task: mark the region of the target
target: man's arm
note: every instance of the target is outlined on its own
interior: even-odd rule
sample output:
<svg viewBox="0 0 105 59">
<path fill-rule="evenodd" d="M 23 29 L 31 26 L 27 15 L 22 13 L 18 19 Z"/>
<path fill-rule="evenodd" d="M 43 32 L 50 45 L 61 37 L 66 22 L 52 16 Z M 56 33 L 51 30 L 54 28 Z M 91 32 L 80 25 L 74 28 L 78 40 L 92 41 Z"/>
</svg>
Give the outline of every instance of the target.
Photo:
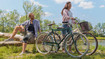
<svg viewBox="0 0 105 59">
<path fill-rule="evenodd" d="M 41 33 L 40 22 L 38 20 L 38 29 L 39 33 Z"/>
<path fill-rule="evenodd" d="M 18 26 L 21 27 L 22 30 L 24 30 L 24 27 L 27 23 L 27 21 L 24 22 Z"/>
<path fill-rule="evenodd" d="M 21 24 L 19 25 L 25 26 L 27 23 L 27 21 L 26 21 Z"/>
</svg>

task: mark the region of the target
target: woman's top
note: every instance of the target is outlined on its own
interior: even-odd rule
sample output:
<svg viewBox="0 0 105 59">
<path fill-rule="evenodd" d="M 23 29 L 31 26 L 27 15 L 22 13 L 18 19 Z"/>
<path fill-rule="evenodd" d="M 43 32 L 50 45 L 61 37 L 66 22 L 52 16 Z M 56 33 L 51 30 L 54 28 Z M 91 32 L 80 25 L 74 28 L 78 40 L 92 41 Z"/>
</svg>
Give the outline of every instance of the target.
<svg viewBox="0 0 105 59">
<path fill-rule="evenodd" d="M 66 9 L 63 10 L 63 16 L 62 14 L 63 18 L 63 22 L 68 22 L 72 23 L 72 20 L 69 18 L 74 16 L 73 15 L 71 11 Z"/>
</svg>

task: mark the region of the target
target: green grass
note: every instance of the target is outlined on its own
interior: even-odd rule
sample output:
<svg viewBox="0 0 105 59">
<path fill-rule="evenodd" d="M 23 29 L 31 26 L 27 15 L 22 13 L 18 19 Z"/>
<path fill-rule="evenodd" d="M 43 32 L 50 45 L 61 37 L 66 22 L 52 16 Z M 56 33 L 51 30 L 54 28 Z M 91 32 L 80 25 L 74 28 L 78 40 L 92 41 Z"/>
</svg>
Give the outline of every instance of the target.
<svg viewBox="0 0 105 59">
<path fill-rule="evenodd" d="M 55 53 L 49 54 L 43 55 L 45 54 L 38 53 L 32 54 L 34 53 L 25 54 L 21 56 L 19 56 L 19 54 L 21 51 L 21 47 L 12 48 L 15 46 L 12 46 L 8 48 L 6 47 L 1 47 L 0 50 L 0 59 L 76 59 L 78 58 L 73 58 L 68 55 L 65 53 Z M 102 50 L 100 51 L 102 52 L 98 52 L 98 49 L 97 52 L 93 55 L 89 56 L 85 56 L 81 58 L 83 59 L 105 59 L 104 55 L 105 57 L 105 52 L 103 48 L 102 49 L 100 48 L 98 48 Z M 101 45 L 100 47 L 102 47 Z M 15 50 L 16 49 L 18 50 Z"/>
<path fill-rule="evenodd" d="M 58 51 L 58 53 L 54 53 L 48 54 L 45 55 L 37 52 L 36 54 L 36 49 L 34 45 L 32 44 L 28 44 L 27 49 L 25 49 L 29 51 L 32 53 L 29 53 L 19 56 L 19 52 L 20 54 L 22 50 L 22 46 L 18 47 L 14 46 L 10 46 L 6 47 L 7 46 L 0 47 L 0 59 L 76 59 L 78 58 L 73 58 L 65 53 L 62 53 L 62 51 Z M 105 59 L 105 47 L 100 45 L 99 44 L 98 49 L 95 54 L 94 54 L 90 56 L 85 56 L 81 58 L 83 59 Z M 0 41 L 2 39 L 3 41 L 4 38 L 0 38 Z"/>
<path fill-rule="evenodd" d="M 8 48 L 4 46 L 5 47 L 0 47 L 0 59 L 76 59 L 78 58 L 73 58 L 66 54 L 67 53 L 63 53 L 60 51 L 57 52 L 59 53 L 54 53 L 43 55 L 45 54 L 37 53 L 33 53 L 33 44 L 28 44 L 27 49 L 27 50 L 31 52 L 32 53 L 28 53 L 21 56 L 19 56 L 19 53 L 21 53 L 22 47 L 21 46 L 19 47 L 13 46 L 9 46 Z M 105 59 L 105 47 L 100 45 L 99 46 L 99 47 L 97 51 L 94 55 L 89 56 L 85 56 L 81 58 L 83 59 Z"/>
<path fill-rule="evenodd" d="M 105 40 L 105 37 L 95 37 L 99 40 Z M 92 37 L 86 37 L 89 39 L 95 39 Z"/>
</svg>

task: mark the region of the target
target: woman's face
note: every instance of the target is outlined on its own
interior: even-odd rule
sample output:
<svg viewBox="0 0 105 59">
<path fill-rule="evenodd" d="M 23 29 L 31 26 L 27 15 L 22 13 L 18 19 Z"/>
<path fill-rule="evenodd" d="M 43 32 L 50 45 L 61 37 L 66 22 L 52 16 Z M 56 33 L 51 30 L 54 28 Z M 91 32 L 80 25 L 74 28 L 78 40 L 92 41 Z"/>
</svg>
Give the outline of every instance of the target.
<svg viewBox="0 0 105 59">
<path fill-rule="evenodd" d="M 68 9 L 70 10 L 72 6 L 70 2 L 68 5 Z"/>
</svg>

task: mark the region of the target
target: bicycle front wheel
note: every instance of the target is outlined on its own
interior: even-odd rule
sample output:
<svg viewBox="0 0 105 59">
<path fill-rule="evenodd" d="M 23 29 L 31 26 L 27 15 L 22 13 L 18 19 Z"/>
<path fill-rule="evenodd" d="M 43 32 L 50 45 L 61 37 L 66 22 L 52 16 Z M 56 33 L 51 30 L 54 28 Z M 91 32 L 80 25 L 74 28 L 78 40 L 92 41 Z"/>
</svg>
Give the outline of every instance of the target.
<svg viewBox="0 0 105 59">
<path fill-rule="evenodd" d="M 85 55 L 86 55 L 87 51 L 88 53 L 89 46 L 88 39 L 86 38 L 87 37 L 80 33 L 73 33 L 72 35 L 70 34 L 67 35 L 64 42 L 64 46 L 66 53 L 72 57 L 77 58 L 79 58 Z M 79 54 L 78 51 L 81 53 L 83 54 Z"/>
<path fill-rule="evenodd" d="M 95 53 L 98 47 L 98 41 L 96 37 L 92 34 L 87 32 L 82 33 L 85 35 L 86 35 L 87 39 L 88 38 L 90 45 L 88 53 L 85 55 L 91 55 Z"/>
</svg>

